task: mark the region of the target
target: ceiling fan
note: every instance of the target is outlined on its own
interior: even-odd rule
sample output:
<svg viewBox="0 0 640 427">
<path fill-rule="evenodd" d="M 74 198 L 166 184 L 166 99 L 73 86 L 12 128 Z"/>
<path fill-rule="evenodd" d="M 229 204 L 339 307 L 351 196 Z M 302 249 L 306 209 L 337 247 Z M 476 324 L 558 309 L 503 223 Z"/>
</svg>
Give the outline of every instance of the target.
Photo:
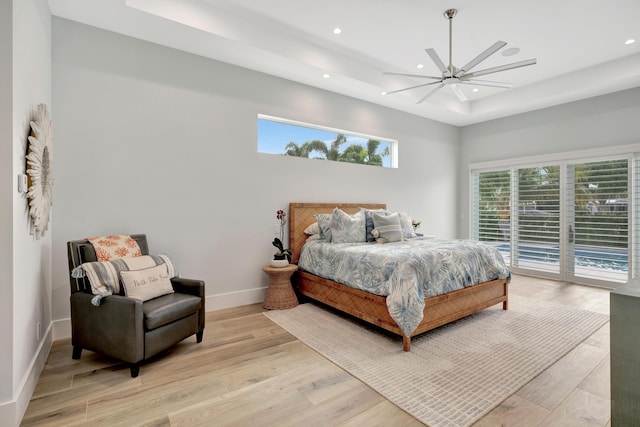
<svg viewBox="0 0 640 427">
<path fill-rule="evenodd" d="M 446 66 L 433 48 L 426 49 L 426 52 L 442 73 L 442 77 L 390 72 L 384 72 L 385 75 L 393 75 L 431 79 L 436 81 L 387 92 L 383 94 L 390 94 L 432 85 L 438 85 L 429 92 L 417 102 L 419 104 L 425 101 L 441 88 L 449 86 L 462 103 L 468 100 L 458 85 L 459 84 L 471 84 L 479 86 L 497 87 L 507 89 L 511 88 L 511 84 L 507 83 L 475 79 L 476 77 L 522 67 L 536 64 L 536 58 L 495 67 L 473 72 L 470 72 L 473 68 L 505 46 L 507 43 L 503 41 L 498 41 L 474 58 L 461 68 L 456 68 L 452 63 L 452 22 L 457 13 L 457 9 L 449 9 L 444 12 L 444 16 L 449 22 L 449 65 Z"/>
</svg>

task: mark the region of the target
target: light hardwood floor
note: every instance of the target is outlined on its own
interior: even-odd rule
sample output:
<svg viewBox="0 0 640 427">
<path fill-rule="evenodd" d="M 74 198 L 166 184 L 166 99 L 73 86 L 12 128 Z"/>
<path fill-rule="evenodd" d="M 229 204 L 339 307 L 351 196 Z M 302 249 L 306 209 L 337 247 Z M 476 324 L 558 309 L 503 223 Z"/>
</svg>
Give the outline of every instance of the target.
<svg viewBox="0 0 640 427">
<path fill-rule="evenodd" d="M 54 342 L 34 394 L 22 422 L 24 426 L 244 426 L 412 426 L 421 424 L 368 387 L 309 348 L 264 316 L 260 304 L 208 312 L 203 343 L 197 345 L 194 337 L 185 340 L 161 355 L 143 364 L 138 378 L 131 378 L 126 365 L 85 350 L 78 361 L 72 359 L 70 339 Z M 609 327 L 608 323 L 590 337 L 480 420 L 475 426 L 610 426 L 609 351 Z M 509 293 L 547 300 L 609 314 L 609 291 L 601 289 L 523 276 L 513 276 Z"/>
</svg>

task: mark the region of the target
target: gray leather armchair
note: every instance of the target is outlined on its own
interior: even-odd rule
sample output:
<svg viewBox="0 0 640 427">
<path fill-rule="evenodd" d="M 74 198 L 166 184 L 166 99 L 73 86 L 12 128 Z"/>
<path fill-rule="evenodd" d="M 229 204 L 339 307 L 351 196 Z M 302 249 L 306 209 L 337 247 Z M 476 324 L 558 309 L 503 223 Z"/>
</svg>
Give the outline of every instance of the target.
<svg viewBox="0 0 640 427">
<path fill-rule="evenodd" d="M 123 295 L 111 295 L 104 298 L 100 306 L 92 305 L 91 300 L 93 296 L 88 278 L 73 278 L 70 273 L 71 294 L 70 298 L 71 312 L 73 359 L 79 359 L 83 348 L 130 363 L 131 378 L 139 375 L 139 363 L 194 334 L 198 343 L 202 341 L 205 322 L 205 285 L 203 281 L 180 278 L 170 279 L 175 292 L 143 302 Z M 85 262 L 97 261 L 93 246 L 86 240 L 67 241 L 69 271 Z M 149 255 L 146 234 L 131 235 L 138 243 L 143 255 Z"/>
</svg>

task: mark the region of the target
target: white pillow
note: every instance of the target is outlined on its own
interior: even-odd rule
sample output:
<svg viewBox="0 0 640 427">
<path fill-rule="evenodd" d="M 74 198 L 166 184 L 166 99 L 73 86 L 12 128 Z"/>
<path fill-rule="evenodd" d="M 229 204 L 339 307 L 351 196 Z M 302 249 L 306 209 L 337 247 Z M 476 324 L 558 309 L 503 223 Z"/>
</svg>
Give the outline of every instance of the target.
<svg viewBox="0 0 640 427">
<path fill-rule="evenodd" d="M 306 242 L 317 241 L 317 240 L 321 240 L 320 234 L 312 234 L 314 235 L 309 235 L 306 240 Z"/>
<path fill-rule="evenodd" d="M 414 228 L 412 224 L 412 219 L 407 212 L 399 212 L 399 216 L 404 238 L 413 238 L 417 237 Z"/>
<path fill-rule="evenodd" d="M 127 271 L 121 271 L 120 273 L 126 296 L 138 299 L 145 301 L 174 292 L 170 279 L 166 264 L 161 264 L 154 267 L 141 270 Z"/>
<path fill-rule="evenodd" d="M 320 230 L 319 226 L 317 222 L 315 222 L 304 229 L 304 234 L 309 235 L 318 235 L 320 234 Z"/>
<path fill-rule="evenodd" d="M 360 211 L 353 215 L 350 215 L 338 208 L 335 208 L 332 214 L 330 225 L 331 227 L 332 243 L 351 243 L 366 242 L 365 216 L 363 211 Z"/>
</svg>

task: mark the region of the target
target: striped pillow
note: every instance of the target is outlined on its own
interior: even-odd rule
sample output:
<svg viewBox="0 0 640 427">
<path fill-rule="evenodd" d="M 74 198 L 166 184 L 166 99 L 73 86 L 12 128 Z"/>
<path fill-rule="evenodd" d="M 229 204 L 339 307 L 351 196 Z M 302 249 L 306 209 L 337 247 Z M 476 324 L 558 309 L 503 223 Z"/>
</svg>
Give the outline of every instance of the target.
<svg viewBox="0 0 640 427">
<path fill-rule="evenodd" d="M 148 255 L 138 257 L 118 258 L 108 261 L 83 263 L 72 271 L 72 277 L 77 278 L 87 277 L 91 286 L 93 294 L 97 296 L 92 299 L 93 305 L 99 305 L 101 300 L 104 296 L 121 293 L 120 280 L 120 272 L 138 270 L 149 268 L 162 264 L 166 264 L 170 279 L 178 276 L 178 271 L 170 260 L 166 255 Z"/>
<path fill-rule="evenodd" d="M 383 215 L 387 215 L 391 213 L 384 209 L 380 209 L 374 210 L 360 207 L 359 210 L 365 212 L 365 219 L 366 241 L 369 242 L 375 242 L 376 240 L 372 234 L 372 230 L 374 229 L 373 216 L 372 218 L 373 211 Z"/>
<path fill-rule="evenodd" d="M 403 232 L 398 212 L 388 215 L 380 214 L 374 211 L 372 215 L 375 228 L 372 230 L 372 234 L 378 243 L 398 242 L 403 240 Z"/>
</svg>

